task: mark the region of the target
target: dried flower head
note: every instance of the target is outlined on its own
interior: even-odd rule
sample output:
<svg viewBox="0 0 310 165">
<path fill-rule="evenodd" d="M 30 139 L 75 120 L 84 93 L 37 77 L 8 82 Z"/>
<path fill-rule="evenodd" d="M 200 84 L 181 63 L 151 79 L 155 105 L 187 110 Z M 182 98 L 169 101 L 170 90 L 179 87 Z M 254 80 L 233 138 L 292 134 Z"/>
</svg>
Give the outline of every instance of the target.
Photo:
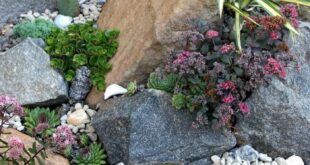
<svg viewBox="0 0 310 165">
<path fill-rule="evenodd" d="M 19 138 L 15 136 L 14 136 L 10 138 L 8 142 L 9 149 L 7 153 L 7 155 L 9 158 L 17 160 L 23 152 L 24 145 L 20 138 Z"/>
</svg>

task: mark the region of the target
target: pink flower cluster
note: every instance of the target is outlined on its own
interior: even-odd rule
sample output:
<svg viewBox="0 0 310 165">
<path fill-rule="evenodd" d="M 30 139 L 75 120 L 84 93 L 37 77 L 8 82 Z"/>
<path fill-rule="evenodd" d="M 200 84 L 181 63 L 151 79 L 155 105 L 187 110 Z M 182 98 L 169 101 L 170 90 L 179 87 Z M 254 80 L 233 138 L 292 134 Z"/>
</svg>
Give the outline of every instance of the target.
<svg viewBox="0 0 310 165">
<path fill-rule="evenodd" d="M 230 80 L 223 82 L 218 85 L 218 87 L 222 89 L 227 90 L 232 89 L 230 90 L 235 91 L 236 87 L 234 83 L 235 82 L 233 82 Z"/>
<path fill-rule="evenodd" d="M 42 123 L 39 123 L 35 128 L 35 132 L 41 134 L 39 133 L 43 133 L 49 126 L 48 123 L 44 123 L 46 122 Z"/>
<path fill-rule="evenodd" d="M 183 51 L 183 52 L 177 55 L 177 57 L 173 62 L 173 64 L 182 64 L 190 57 L 191 53 L 187 51 Z"/>
<path fill-rule="evenodd" d="M 234 45 L 230 43 L 231 44 L 224 44 L 220 49 L 221 54 L 225 54 L 230 52 L 230 51 L 234 50 Z"/>
<path fill-rule="evenodd" d="M 270 34 L 270 38 L 273 40 L 275 40 L 279 39 L 279 33 L 276 31 L 271 31 Z"/>
<path fill-rule="evenodd" d="M 298 28 L 300 23 L 299 22 L 297 19 L 298 15 L 298 11 L 296 5 L 292 4 L 287 4 L 283 6 L 281 6 L 280 10 L 283 15 L 290 19 L 290 20 L 292 24 L 295 28 Z"/>
<path fill-rule="evenodd" d="M 209 30 L 206 34 L 206 38 L 209 38 L 210 39 L 218 37 L 219 33 L 217 31 L 213 30 Z"/>
<path fill-rule="evenodd" d="M 55 133 L 53 134 L 53 138 L 54 142 L 59 149 L 64 149 L 71 145 L 76 144 L 75 136 L 73 134 L 70 128 L 66 126 L 58 126 Z"/>
<path fill-rule="evenodd" d="M 243 102 L 240 102 L 238 105 L 240 111 L 245 114 L 249 113 L 250 111 L 248 104 Z"/>
<path fill-rule="evenodd" d="M 19 159 L 20 155 L 23 153 L 24 145 L 22 141 L 18 137 L 14 136 L 10 138 L 8 143 L 9 149 L 7 153 L 8 158 L 15 159 L 15 160 Z"/>
<path fill-rule="evenodd" d="M 17 98 L 16 97 L 12 97 L 8 96 L 0 95 L 0 110 L 2 110 L 6 107 L 11 112 L 15 115 L 23 116 L 24 115 L 24 111 L 23 109 L 17 100 Z"/>
<path fill-rule="evenodd" d="M 264 67 L 265 74 L 269 75 L 274 74 L 279 74 L 280 77 L 284 79 L 286 76 L 286 71 L 283 65 L 278 62 L 278 61 L 273 58 L 269 58 L 268 61 L 268 62 Z"/>
</svg>

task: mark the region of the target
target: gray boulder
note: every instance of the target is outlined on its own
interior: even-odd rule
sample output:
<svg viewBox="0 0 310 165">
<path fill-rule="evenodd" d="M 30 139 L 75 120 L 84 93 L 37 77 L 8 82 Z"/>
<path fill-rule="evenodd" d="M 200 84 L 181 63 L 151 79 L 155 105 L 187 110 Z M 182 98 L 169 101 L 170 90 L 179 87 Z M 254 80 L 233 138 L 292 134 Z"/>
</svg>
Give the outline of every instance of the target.
<svg viewBox="0 0 310 165">
<path fill-rule="evenodd" d="M 7 95 L 16 96 L 22 105 L 43 105 L 41 106 L 56 104 L 66 101 L 68 92 L 67 85 L 62 76 L 52 68 L 51 68 L 49 63 L 50 59 L 49 55 L 32 40 L 33 39 L 28 38 L 21 43 L 7 51 L 3 53 L 0 53 L 0 95 Z"/>
<path fill-rule="evenodd" d="M 250 144 L 259 151 L 274 157 L 287 157 L 295 154 L 302 157 L 310 165 L 310 45 L 310 31 L 309 26 L 300 29 L 301 35 L 293 41 L 287 38 L 288 44 L 291 48 L 291 52 L 297 55 L 301 62 L 301 69 L 300 73 L 296 68 L 291 68 L 287 69 L 287 76 L 284 81 L 274 78 L 268 87 L 261 87 L 249 98 L 248 102 L 251 108 L 251 113 L 250 117 L 239 119 L 237 125 L 237 130 L 240 130 L 236 134 L 239 143 Z"/>
<path fill-rule="evenodd" d="M 54 10 L 56 7 L 56 0 L 0 0 L 0 27 L 2 27 L 9 18 L 15 18 L 19 16 L 19 15 L 23 13 L 27 13 L 30 10 L 35 11 L 42 12 L 46 9 Z"/>
<path fill-rule="evenodd" d="M 235 137 L 228 130 L 214 130 L 205 127 L 197 129 L 191 127 L 196 115 L 186 111 L 176 111 L 172 106 L 170 101 L 171 97 L 169 94 L 155 90 L 147 90 L 130 97 L 120 97 L 99 103 L 99 110 L 93 118 L 92 123 L 96 131 L 108 154 L 108 160 L 110 164 L 115 164 L 119 162 L 123 162 L 127 164 L 188 164 L 192 162 L 196 165 L 207 162 L 206 160 L 196 162 L 201 159 L 208 158 L 215 154 L 220 154 L 234 147 L 236 143 Z"/>
</svg>

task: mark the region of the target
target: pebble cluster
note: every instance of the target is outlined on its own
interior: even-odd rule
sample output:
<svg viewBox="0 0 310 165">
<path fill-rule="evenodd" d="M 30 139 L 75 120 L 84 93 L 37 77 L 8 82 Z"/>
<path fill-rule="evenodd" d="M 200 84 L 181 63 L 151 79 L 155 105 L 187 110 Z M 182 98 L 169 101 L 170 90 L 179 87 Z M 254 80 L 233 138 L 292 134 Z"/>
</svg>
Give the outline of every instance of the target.
<svg viewBox="0 0 310 165">
<path fill-rule="evenodd" d="M 76 134 L 85 132 L 93 142 L 97 141 L 97 137 L 98 138 L 96 133 L 94 127 L 92 127 L 91 122 L 90 124 L 91 118 L 96 112 L 95 110 L 90 109 L 88 105 L 81 106 L 83 105 L 80 103 L 76 103 L 74 107 L 70 108 L 70 109 L 67 114 L 63 115 L 60 119 L 61 121 L 61 125 L 65 125 L 69 127 L 75 135 Z"/>
<path fill-rule="evenodd" d="M 5 113 L 4 116 L 8 116 L 6 117 L 10 118 L 7 122 L 3 123 L 3 128 L 7 128 L 12 127 L 18 130 L 19 131 L 25 130 L 23 129 L 26 128 L 22 125 L 20 116 L 14 115 L 14 117 L 12 113 L 9 113 L 11 114 Z M 0 124 L 2 124 L 2 119 L 1 121 L 0 119 Z"/>
<path fill-rule="evenodd" d="M 41 19 L 53 21 L 57 16 L 58 15 L 58 11 L 54 11 L 52 12 L 48 9 L 46 9 L 44 13 L 35 12 L 31 10 L 29 11 L 25 14 L 21 14 L 20 16 L 20 20 L 24 20 L 33 21 L 36 19 Z"/>
<path fill-rule="evenodd" d="M 213 165 L 304 165 L 304 163 L 302 159 L 298 156 L 294 155 L 286 159 L 279 157 L 273 159 L 266 154 L 262 153 L 259 153 L 249 145 L 246 145 L 239 148 L 232 151 L 233 152 L 228 152 L 224 153 L 221 157 L 217 155 L 213 155 L 211 158 Z"/>
</svg>

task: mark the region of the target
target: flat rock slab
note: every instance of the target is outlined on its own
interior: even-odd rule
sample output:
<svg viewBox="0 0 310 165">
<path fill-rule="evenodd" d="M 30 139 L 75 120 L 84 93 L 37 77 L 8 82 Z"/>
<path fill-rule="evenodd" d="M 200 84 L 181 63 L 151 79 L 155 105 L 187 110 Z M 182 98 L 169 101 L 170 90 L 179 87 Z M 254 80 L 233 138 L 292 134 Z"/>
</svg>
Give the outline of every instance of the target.
<svg viewBox="0 0 310 165">
<path fill-rule="evenodd" d="M 44 12 L 45 9 L 49 9 L 52 10 L 56 8 L 56 0 L 0 0 L 0 27 L 2 27 L 4 25 L 8 18 L 12 18 L 17 17 L 21 14 L 26 13 L 31 10 L 33 11 Z"/>
<path fill-rule="evenodd" d="M 191 127 L 196 115 L 186 111 L 176 111 L 171 104 L 171 97 L 169 94 L 155 90 L 150 90 L 139 93 L 131 97 L 122 97 L 101 102 L 100 109 L 93 118 L 92 123 L 95 129 L 108 154 L 108 160 L 110 164 L 115 164 L 121 162 L 128 164 L 187 164 L 204 158 L 208 158 L 215 154 L 220 154 L 234 147 L 236 143 L 236 139 L 229 131 L 219 130 L 213 130 L 210 128 L 203 128 L 195 129 Z M 195 165 L 199 165 L 197 162 Z"/>
<path fill-rule="evenodd" d="M 44 50 L 38 46 L 36 44 L 32 39 L 28 38 L 21 43 L 9 50 L 3 53 L 0 53 L 0 95 L 16 96 L 22 105 L 49 105 L 61 103 L 67 100 L 68 90 L 67 84 L 64 80 L 63 77 L 50 66 L 50 58 L 48 54 Z"/>
<path fill-rule="evenodd" d="M 261 87 L 249 98 L 248 102 L 251 107 L 251 116 L 249 117 L 240 119 L 236 126 L 238 131 L 236 135 L 240 143 L 251 144 L 259 151 L 267 154 L 275 158 L 279 156 L 283 157 L 287 157 L 295 154 L 302 157 L 310 165 L 310 49 L 309 45 L 310 41 L 310 25 L 307 29 L 306 27 L 300 29 L 301 35 L 294 40 L 288 39 L 288 45 L 290 46 L 292 53 L 296 54 L 301 62 L 301 70 L 300 72 L 293 68 L 289 68 L 287 76 L 285 80 L 281 80 L 274 78 L 268 87 Z"/>
</svg>

